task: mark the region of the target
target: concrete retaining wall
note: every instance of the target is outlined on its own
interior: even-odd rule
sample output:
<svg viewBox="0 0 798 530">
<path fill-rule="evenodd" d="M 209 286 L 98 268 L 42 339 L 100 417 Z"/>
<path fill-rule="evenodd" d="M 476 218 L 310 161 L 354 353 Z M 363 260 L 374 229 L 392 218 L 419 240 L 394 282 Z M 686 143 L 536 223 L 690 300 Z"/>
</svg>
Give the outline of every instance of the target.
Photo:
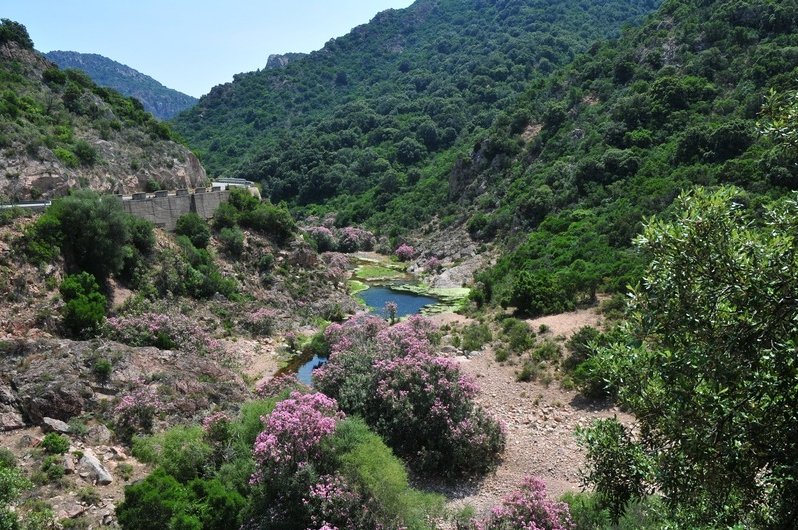
<svg viewBox="0 0 798 530">
<path fill-rule="evenodd" d="M 171 231 L 175 229 L 178 218 L 186 213 L 194 212 L 207 221 L 212 218 L 219 205 L 229 199 L 229 191 L 208 191 L 201 188 L 191 192 L 187 190 L 179 190 L 173 193 L 162 191 L 154 194 L 137 193 L 131 198 L 122 198 L 122 204 L 125 211 L 130 214 L 148 220 L 158 227 Z"/>
</svg>

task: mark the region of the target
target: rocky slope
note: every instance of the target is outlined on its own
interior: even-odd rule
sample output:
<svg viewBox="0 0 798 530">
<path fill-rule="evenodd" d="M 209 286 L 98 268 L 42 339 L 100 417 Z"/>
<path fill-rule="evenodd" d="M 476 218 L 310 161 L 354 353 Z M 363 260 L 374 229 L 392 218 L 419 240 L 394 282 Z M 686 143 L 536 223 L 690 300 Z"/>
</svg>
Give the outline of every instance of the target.
<svg viewBox="0 0 798 530">
<path fill-rule="evenodd" d="M 64 72 L 33 49 L 16 42 L 0 43 L 0 77 L 7 89 L 0 96 L 0 202 L 44 198 L 62 195 L 72 188 L 91 188 L 102 192 L 127 193 L 144 190 L 146 186 L 193 187 L 206 181 L 205 171 L 196 157 L 184 146 L 173 140 L 171 131 L 143 110 L 138 102 L 96 85 L 78 70 Z"/>
<path fill-rule="evenodd" d="M 196 104 L 198 99 L 167 87 L 151 77 L 123 64 L 98 54 L 89 54 L 70 51 L 51 51 L 44 55 L 63 69 L 76 68 L 86 72 L 98 85 L 114 89 L 127 96 L 133 97 L 140 101 L 146 110 L 161 120 L 167 120 Z"/>
</svg>

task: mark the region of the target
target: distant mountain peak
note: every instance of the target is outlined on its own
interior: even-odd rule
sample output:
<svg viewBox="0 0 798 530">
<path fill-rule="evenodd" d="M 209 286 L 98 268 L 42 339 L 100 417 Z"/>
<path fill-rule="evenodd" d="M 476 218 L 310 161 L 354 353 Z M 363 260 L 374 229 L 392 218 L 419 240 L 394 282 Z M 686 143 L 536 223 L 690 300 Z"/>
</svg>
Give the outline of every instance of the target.
<svg viewBox="0 0 798 530">
<path fill-rule="evenodd" d="M 166 87 L 156 80 L 128 66 L 98 54 L 92 53 L 82 53 L 70 51 L 52 51 L 44 55 L 50 60 L 58 64 L 62 68 L 75 68 L 85 71 L 97 84 L 114 89 L 127 96 L 133 97 L 139 100 L 147 111 L 162 120 L 167 120 L 197 103 L 196 98 Z"/>
</svg>

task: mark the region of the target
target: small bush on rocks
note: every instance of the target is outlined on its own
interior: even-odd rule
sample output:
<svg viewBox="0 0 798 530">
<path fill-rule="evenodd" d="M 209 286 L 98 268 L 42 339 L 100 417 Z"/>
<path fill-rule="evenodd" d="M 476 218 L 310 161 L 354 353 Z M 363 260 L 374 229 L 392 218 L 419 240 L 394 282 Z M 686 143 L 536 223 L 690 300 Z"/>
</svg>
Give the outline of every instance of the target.
<svg viewBox="0 0 798 530">
<path fill-rule="evenodd" d="M 49 454 L 58 455 L 66 453 L 69 449 L 70 443 L 69 439 L 66 437 L 57 433 L 47 433 L 43 439 L 41 444 L 43 449 Z"/>
</svg>

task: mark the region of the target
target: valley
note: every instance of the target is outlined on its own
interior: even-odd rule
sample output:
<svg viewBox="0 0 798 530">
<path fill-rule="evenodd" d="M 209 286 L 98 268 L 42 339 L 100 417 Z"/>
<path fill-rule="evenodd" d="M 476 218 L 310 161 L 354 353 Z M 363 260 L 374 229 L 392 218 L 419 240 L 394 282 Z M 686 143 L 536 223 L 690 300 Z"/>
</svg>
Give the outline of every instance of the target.
<svg viewBox="0 0 798 530">
<path fill-rule="evenodd" d="M 405 9 L 389 9 L 311 53 L 266 54 L 264 69 L 237 75 L 196 101 L 178 98 L 155 107 L 112 89 L 120 76 L 162 90 L 160 83 L 98 55 L 77 54 L 64 70 L 36 50 L 23 21 L 0 20 L 0 471 L 0 528 L 15 530 L 65 529 L 420 530 L 790 529 L 798 527 L 798 357 L 798 262 L 795 258 L 798 211 L 798 2 L 769 0 L 466 1 L 418 0 Z"/>
</svg>

